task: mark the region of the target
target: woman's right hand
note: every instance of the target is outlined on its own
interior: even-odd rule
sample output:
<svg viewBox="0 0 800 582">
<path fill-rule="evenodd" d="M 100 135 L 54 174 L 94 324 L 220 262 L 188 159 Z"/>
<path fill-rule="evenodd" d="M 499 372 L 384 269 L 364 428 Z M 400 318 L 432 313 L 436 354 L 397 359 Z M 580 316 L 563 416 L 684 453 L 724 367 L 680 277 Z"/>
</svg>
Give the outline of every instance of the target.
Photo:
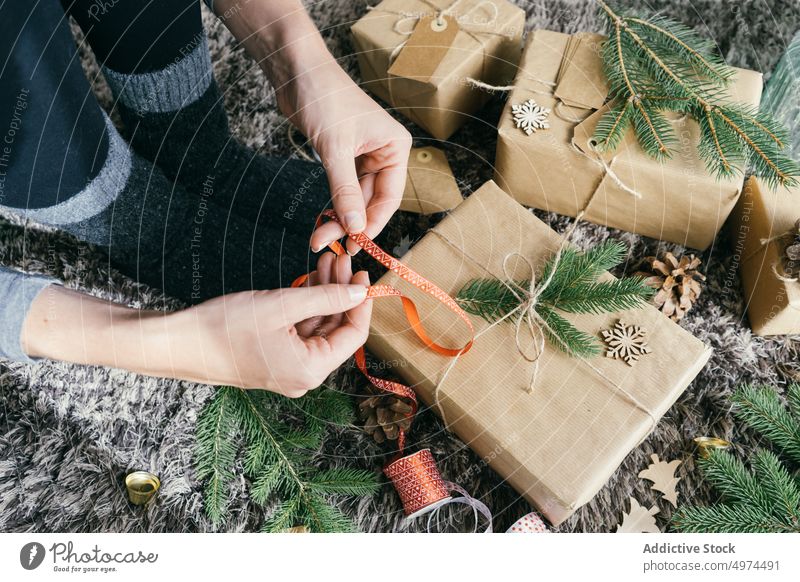
<svg viewBox="0 0 800 582">
<path fill-rule="evenodd" d="M 121 368 L 144 374 L 199 382 L 270 390 L 291 397 L 298 397 L 321 384 L 328 375 L 346 360 L 366 341 L 371 313 L 371 302 L 365 301 L 369 282 L 366 271 L 352 275 L 350 257 L 327 253 L 319 258 L 317 271 L 311 274 L 308 287 L 235 293 L 214 299 L 182 311 L 169 313 L 136 310 L 54 286 L 45 289 L 33 303 L 23 331 L 22 344 L 28 355 L 92 365 L 103 365 Z"/>
<path fill-rule="evenodd" d="M 211 300 L 183 313 L 180 318 L 187 320 L 180 327 L 190 329 L 194 320 L 199 333 L 205 337 L 201 348 L 208 363 L 199 379 L 206 383 L 234 385 L 245 388 L 262 388 L 291 397 L 298 397 L 319 386 L 329 374 L 344 362 L 366 341 L 371 313 L 371 302 L 365 301 L 370 279 L 365 271 L 352 275 L 350 257 L 326 253 L 320 257 L 316 271 L 310 274 L 308 286 L 290 289 L 236 293 Z"/>
</svg>

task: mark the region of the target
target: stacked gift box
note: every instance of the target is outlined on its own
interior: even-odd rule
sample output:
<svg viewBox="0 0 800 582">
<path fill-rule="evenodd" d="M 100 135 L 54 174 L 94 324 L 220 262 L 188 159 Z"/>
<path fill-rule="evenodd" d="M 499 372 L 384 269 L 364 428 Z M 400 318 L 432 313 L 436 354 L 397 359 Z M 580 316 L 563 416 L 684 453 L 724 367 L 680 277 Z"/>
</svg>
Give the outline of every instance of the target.
<svg viewBox="0 0 800 582">
<path fill-rule="evenodd" d="M 532 264 L 536 275 L 563 245 L 562 238 L 534 216 L 528 208 L 546 210 L 701 250 L 711 246 L 731 213 L 739 236 L 742 278 L 753 330 L 760 334 L 800 333 L 800 285 L 781 269 L 789 234 L 800 217 L 797 191 L 769 189 L 753 178 L 745 184 L 741 173 L 722 177 L 712 174 L 698 152 L 701 128 L 689 115 L 666 113 L 677 139 L 672 157 L 656 160 L 643 151 L 632 128 L 613 151 L 600 151 L 593 138 L 599 121 L 611 106 L 601 53 L 605 37 L 590 33 L 566 34 L 545 30 L 530 31 L 521 51 L 525 12 L 502 0 L 385 0 L 368 12 L 352 29 L 365 88 L 438 139 L 447 139 L 485 104 L 493 89 L 511 90 L 499 120 L 494 178 L 457 206 L 403 257 L 403 262 L 453 296 L 469 280 L 485 277 L 508 281 L 523 277 Z M 624 318 L 647 330 L 650 353 L 631 366 L 617 359 L 573 357 L 547 342 L 536 358 L 520 357 L 518 328 L 475 321 L 478 337 L 472 350 L 454 362 L 422 346 L 392 302 L 376 302 L 367 348 L 379 358 L 399 362 L 398 373 L 456 434 L 556 525 L 595 495 L 625 458 L 647 435 L 708 362 L 711 349 L 650 305 L 618 313 L 564 315 L 570 322 L 596 336 Z M 390 272 L 377 283 L 396 286 L 416 302 L 435 341 L 447 345 L 463 345 L 465 340 L 451 310 Z M 757 108 L 763 89 L 759 72 L 735 68 L 722 98 Z M 414 199 L 429 189 L 420 179 L 406 195 L 406 209 L 417 210 Z M 521 123 L 515 114 L 521 105 L 538 117 L 532 126 Z M 454 25 L 459 29 L 440 43 L 435 35 Z M 426 155 L 415 152 L 410 165 L 417 167 Z"/>
</svg>

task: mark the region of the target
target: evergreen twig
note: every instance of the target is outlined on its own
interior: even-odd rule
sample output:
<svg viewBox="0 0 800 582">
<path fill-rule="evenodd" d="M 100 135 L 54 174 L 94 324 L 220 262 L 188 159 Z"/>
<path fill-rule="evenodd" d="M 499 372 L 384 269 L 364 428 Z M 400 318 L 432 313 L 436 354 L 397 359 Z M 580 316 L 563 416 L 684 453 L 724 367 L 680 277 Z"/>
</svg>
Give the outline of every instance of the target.
<svg viewBox="0 0 800 582">
<path fill-rule="evenodd" d="M 277 500 L 277 504 L 264 524 L 263 531 L 283 531 L 301 523 L 313 531 L 352 531 L 353 525 L 349 519 L 327 501 L 330 495 L 369 495 L 379 487 L 375 472 L 344 468 L 319 469 L 315 466 L 313 457 L 329 424 L 348 424 L 352 419 L 352 408 L 347 397 L 330 389 L 318 389 L 302 399 L 294 401 L 269 393 L 242 390 L 230 387 L 220 387 L 205 407 L 198 421 L 195 462 L 198 478 L 205 483 L 204 494 L 206 511 L 215 527 L 224 522 L 224 514 L 240 440 L 244 446 L 244 472 L 252 481 L 251 494 L 254 502 L 262 506 Z M 296 422 L 286 422 L 293 417 Z"/>
<path fill-rule="evenodd" d="M 676 137 L 663 111 L 672 111 L 688 115 L 697 121 L 701 132 L 699 153 L 710 171 L 720 177 L 728 177 L 749 168 L 770 185 L 792 186 L 798 184 L 800 166 L 783 152 L 786 132 L 770 114 L 752 107 L 730 102 L 723 90 L 735 73 L 715 53 L 713 44 L 685 26 L 663 17 L 642 18 L 625 14 L 604 0 L 597 0 L 602 15 L 606 18 L 608 39 L 602 50 L 604 71 L 609 82 L 612 106 L 596 125 L 594 140 L 599 151 L 616 150 L 631 125 L 643 150 L 657 160 L 671 157 Z"/>
<path fill-rule="evenodd" d="M 700 532 L 721 533 L 789 532 L 800 533 L 800 479 L 773 451 L 757 450 L 753 458 L 752 472 L 729 452 L 720 450 L 711 450 L 708 458 L 699 460 L 699 464 L 706 478 L 721 493 L 721 503 L 707 507 L 681 507 L 673 517 L 673 524 L 680 531 L 692 533 Z M 790 403 L 789 411 L 781 404 L 776 392 L 770 387 L 741 386 L 733 395 L 736 418 L 763 435 L 790 461 L 800 465 L 800 458 L 796 456 L 800 442 L 800 415 L 797 410 L 800 399 L 800 385 L 789 386 L 788 394 Z"/>
<path fill-rule="evenodd" d="M 642 306 L 655 292 L 638 277 L 597 281 L 598 277 L 621 262 L 626 254 L 626 245 L 617 241 L 606 241 L 585 252 L 580 252 L 571 248 L 564 249 L 558 262 L 551 260 L 547 262 L 538 281 L 548 280 L 552 270 L 557 263 L 555 274 L 539 296 L 533 308 L 546 325 L 542 328 L 548 340 L 560 349 L 572 355 L 583 357 L 596 356 L 600 351 L 600 346 L 594 337 L 576 328 L 566 319 L 557 313 L 558 310 L 569 313 L 606 313 L 626 310 Z M 505 317 L 512 319 L 525 316 L 524 309 L 513 313 L 527 297 L 531 280 L 520 280 L 508 283 L 498 279 L 481 278 L 468 281 L 456 295 L 456 300 L 465 311 L 493 323 Z"/>
</svg>

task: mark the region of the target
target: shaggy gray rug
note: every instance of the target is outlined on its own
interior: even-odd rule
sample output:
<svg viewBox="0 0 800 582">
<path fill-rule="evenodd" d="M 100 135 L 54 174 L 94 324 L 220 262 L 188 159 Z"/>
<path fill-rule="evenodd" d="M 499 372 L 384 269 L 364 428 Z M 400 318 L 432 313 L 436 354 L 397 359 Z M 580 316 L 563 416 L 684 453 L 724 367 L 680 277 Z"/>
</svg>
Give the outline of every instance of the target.
<svg viewBox="0 0 800 582">
<path fill-rule="evenodd" d="M 195 420 L 213 389 L 201 385 L 143 377 L 121 371 L 45 362 L 32 366 L 0 363 L 0 531 L 69 531 L 162 532 L 211 531 L 203 512 L 201 491 L 191 467 Z M 739 382 L 754 381 L 783 386 L 797 374 L 799 338 L 762 339 L 752 335 L 747 325 L 738 276 L 729 254 L 730 242 L 725 233 L 703 257 L 709 283 L 699 303 L 683 323 L 686 328 L 714 349 L 713 359 L 641 447 L 632 452 L 597 497 L 557 530 L 580 532 L 612 532 L 631 495 L 648 507 L 659 501 L 649 485 L 636 477 L 654 451 L 666 459 L 681 459 L 679 495 L 682 502 L 707 503 L 714 499 L 695 469 L 690 442 L 694 436 L 712 434 L 730 439 L 744 455 L 758 443 L 754 435 L 736 426 L 731 417 L 728 396 Z M 644 5 L 682 20 L 718 41 L 722 55 L 733 65 L 760 70 L 767 76 L 800 23 L 800 5 L 797 0 L 633 0 L 624 4 Z M 63 235 L 0 222 L 0 263 L 61 277 L 67 285 L 138 307 L 169 308 L 177 306 L 154 290 L 146 289 L 108 269 L 99 253 Z M 219 22 L 205 18 L 217 77 L 226 94 L 226 103 L 235 132 L 244 141 L 269 153 L 290 153 L 284 122 L 260 74 Z M 530 508 L 460 441 L 446 433 L 431 411 L 423 411 L 415 424 L 411 442 L 431 446 L 445 476 L 459 482 L 493 509 L 499 530 L 506 527 Z M 496 101 L 474 122 L 454 135 L 446 149 L 465 196 L 492 176 L 492 168 L 482 160 L 493 160 L 496 121 L 501 107 Z M 359 78 L 348 35 L 349 26 L 366 11 L 361 1 L 325 0 L 308 5 L 332 50 L 354 77 Z M 516 0 L 528 13 L 528 29 L 543 27 L 564 31 L 599 30 L 594 5 L 590 0 Z M 418 528 L 404 524 L 397 495 L 387 483 L 375 497 L 341 502 L 363 531 L 406 531 Z M 378 470 L 382 451 L 354 427 L 335 429 L 318 454 L 319 465 L 338 463 Z M 156 501 L 143 510 L 131 507 L 125 499 L 124 474 L 138 468 L 158 473 L 163 485 Z M 224 531 L 257 530 L 265 511 L 249 502 L 246 481 L 240 477 L 234 481 L 230 515 Z M 593 225 L 581 225 L 577 242 L 585 245 L 614 235 L 630 243 L 634 259 L 667 248 L 681 253 L 683 249 Z M 439 219 L 399 213 L 379 241 L 391 250 L 407 235 L 414 241 Z M 350 364 L 331 377 L 330 385 L 348 392 L 364 390 L 364 381 Z M 455 530 L 471 529 L 471 519 L 457 513 L 448 525 Z M 567 224 L 564 218 L 538 213 L 559 230 Z M 421 144 L 430 141 L 420 129 L 408 125 Z M 110 103 L 106 87 L 96 86 L 102 103 Z M 659 524 L 665 526 L 669 510 L 658 515 Z M 86 67 L 96 70 L 90 55 L 85 56 Z"/>
</svg>

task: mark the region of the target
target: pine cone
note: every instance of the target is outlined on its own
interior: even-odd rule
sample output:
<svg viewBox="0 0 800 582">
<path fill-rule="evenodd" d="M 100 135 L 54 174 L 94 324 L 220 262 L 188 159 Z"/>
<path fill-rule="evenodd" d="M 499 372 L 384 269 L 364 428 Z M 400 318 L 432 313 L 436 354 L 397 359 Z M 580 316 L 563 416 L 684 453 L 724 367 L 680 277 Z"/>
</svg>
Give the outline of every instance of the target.
<svg viewBox="0 0 800 582">
<path fill-rule="evenodd" d="M 364 423 L 364 430 L 373 437 L 377 443 L 382 443 L 386 440 L 397 440 L 400 430 L 407 431 L 410 427 L 412 419 L 410 415 L 412 407 L 401 398 L 390 394 L 367 396 L 359 405 L 359 417 Z"/>
<path fill-rule="evenodd" d="M 701 294 L 702 289 L 701 282 L 705 282 L 706 276 L 697 270 L 703 262 L 693 254 L 682 256 L 679 261 L 671 252 L 666 252 L 662 258 L 651 256 L 644 259 L 636 275 L 643 277 L 645 283 L 658 291 L 654 299 L 655 306 L 674 321 L 678 322 L 690 310 Z"/>
<path fill-rule="evenodd" d="M 785 274 L 789 277 L 800 277 L 800 219 L 795 224 L 794 230 L 790 233 L 791 239 L 784 252 L 784 262 L 783 269 Z"/>
</svg>

